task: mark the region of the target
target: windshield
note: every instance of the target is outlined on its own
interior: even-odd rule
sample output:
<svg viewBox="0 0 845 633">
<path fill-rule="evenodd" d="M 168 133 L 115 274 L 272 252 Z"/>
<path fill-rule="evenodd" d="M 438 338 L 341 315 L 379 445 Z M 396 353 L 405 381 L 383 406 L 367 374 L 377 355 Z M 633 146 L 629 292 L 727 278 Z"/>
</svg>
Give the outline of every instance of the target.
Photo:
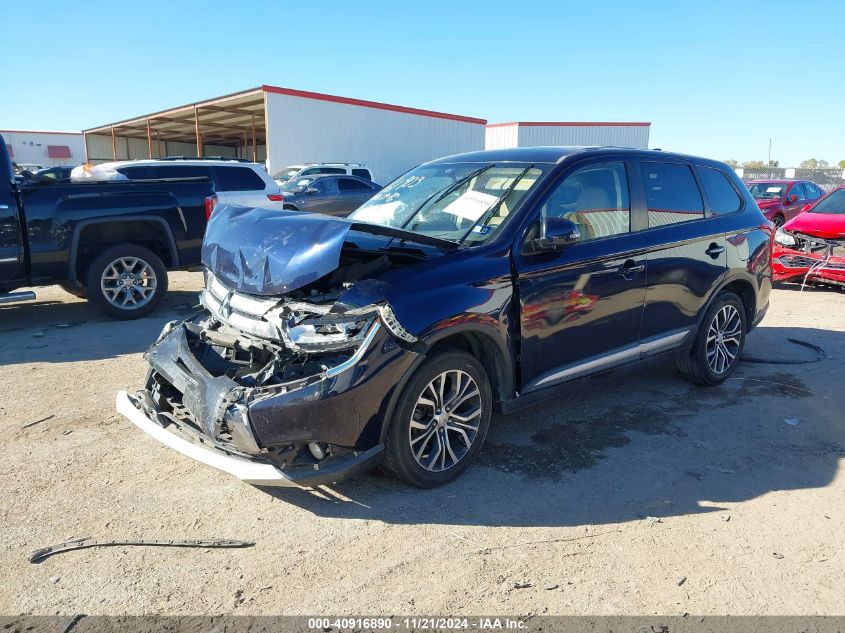
<svg viewBox="0 0 845 633">
<path fill-rule="evenodd" d="M 754 183 L 749 186 L 749 190 L 752 196 L 756 199 L 778 199 L 782 197 L 788 185 L 781 183 Z"/>
<path fill-rule="evenodd" d="M 276 173 L 273 177 L 275 181 L 283 182 L 287 181 L 300 171 L 302 170 L 303 166 L 290 166 Z"/>
<path fill-rule="evenodd" d="M 845 189 L 837 189 L 813 207 L 809 212 L 824 214 L 845 214 Z"/>
<path fill-rule="evenodd" d="M 492 237 L 506 221 L 524 196 L 548 169 L 548 165 L 463 163 L 457 164 L 423 165 L 403 175 L 385 188 L 349 216 L 353 220 L 397 228 L 458 243 L 479 243 Z"/>
<path fill-rule="evenodd" d="M 300 178 L 298 179 L 289 180 L 280 185 L 280 191 L 288 193 L 300 193 L 304 191 L 314 179 L 312 178 Z"/>
</svg>

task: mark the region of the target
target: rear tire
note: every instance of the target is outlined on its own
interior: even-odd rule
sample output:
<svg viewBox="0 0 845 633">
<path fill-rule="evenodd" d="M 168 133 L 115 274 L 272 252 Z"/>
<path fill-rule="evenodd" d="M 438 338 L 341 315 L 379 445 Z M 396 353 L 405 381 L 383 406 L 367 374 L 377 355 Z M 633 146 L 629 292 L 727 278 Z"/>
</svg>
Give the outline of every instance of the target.
<svg viewBox="0 0 845 633">
<path fill-rule="evenodd" d="M 421 488 L 437 487 L 453 480 L 469 467 L 481 449 L 489 427 L 492 407 L 492 394 L 489 380 L 481 364 L 471 355 L 463 351 L 448 349 L 434 355 L 419 367 L 403 390 L 394 413 L 387 439 L 384 468 L 405 483 Z"/>
<path fill-rule="evenodd" d="M 161 259 L 152 251 L 142 246 L 131 244 L 121 244 L 106 249 L 91 263 L 86 274 L 86 294 L 89 301 L 110 317 L 121 320 L 135 319 L 146 316 L 158 307 L 167 291 L 168 283 L 166 268 Z"/>
<path fill-rule="evenodd" d="M 737 367 L 744 347 L 747 330 L 745 306 L 736 294 L 729 292 L 724 292 L 718 295 L 706 312 L 693 346 L 690 351 L 676 362 L 676 367 L 682 375 L 695 384 L 709 386 L 718 385 L 730 377 Z"/>
</svg>

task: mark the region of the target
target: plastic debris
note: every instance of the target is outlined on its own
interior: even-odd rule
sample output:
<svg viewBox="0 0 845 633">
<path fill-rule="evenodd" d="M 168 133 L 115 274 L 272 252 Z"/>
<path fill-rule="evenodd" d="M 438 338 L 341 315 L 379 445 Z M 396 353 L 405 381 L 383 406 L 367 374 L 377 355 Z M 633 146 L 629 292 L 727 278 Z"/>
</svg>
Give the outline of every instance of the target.
<svg viewBox="0 0 845 633">
<path fill-rule="evenodd" d="M 800 422 L 800 420 L 796 418 L 784 418 L 784 423 L 791 426 L 797 426 Z"/>
</svg>

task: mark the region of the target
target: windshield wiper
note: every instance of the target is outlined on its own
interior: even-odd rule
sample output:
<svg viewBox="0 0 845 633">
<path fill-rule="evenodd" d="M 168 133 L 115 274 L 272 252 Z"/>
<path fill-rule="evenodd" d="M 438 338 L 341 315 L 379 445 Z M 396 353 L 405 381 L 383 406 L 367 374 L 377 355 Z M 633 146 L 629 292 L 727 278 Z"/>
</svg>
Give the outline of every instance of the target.
<svg viewBox="0 0 845 633">
<path fill-rule="evenodd" d="M 469 228 L 458 241 L 458 245 L 462 244 L 474 229 L 476 226 L 483 225 L 500 206 L 504 200 L 513 190 L 525 175 L 534 165 L 529 165 L 515 178 L 509 187 L 500 194 L 495 201 Z"/>
<path fill-rule="evenodd" d="M 463 178 L 458 180 L 442 192 L 435 192 L 424 201 L 403 223 L 401 227 L 403 229 L 430 203 L 428 202 L 436 203 L 468 181 L 495 166 L 494 164 L 490 164 L 472 172 Z"/>
<path fill-rule="evenodd" d="M 375 235 L 380 235 L 393 238 L 405 242 L 412 242 L 425 245 L 429 245 L 437 247 L 443 250 L 455 250 L 460 246 L 457 242 L 424 234 L 419 234 L 405 229 L 376 224 L 366 223 L 353 223 L 349 230 L 359 231 Z M 385 248 L 391 248 L 390 243 Z"/>
</svg>

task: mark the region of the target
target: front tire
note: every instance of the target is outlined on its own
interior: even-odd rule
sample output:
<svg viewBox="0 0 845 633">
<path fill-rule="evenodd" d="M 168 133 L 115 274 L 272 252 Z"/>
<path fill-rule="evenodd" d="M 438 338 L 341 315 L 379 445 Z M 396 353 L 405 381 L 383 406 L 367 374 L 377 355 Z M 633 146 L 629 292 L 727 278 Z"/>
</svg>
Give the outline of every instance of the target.
<svg viewBox="0 0 845 633">
<path fill-rule="evenodd" d="M 420 488 L 431 488 L 451 482 L 472 463 L 482 446 L 489 427 L 492 407 L 492 394 L 488 376 L 477 359 L 465 352 L 451 349 L 439 353 L 425 361 L 413 375 L 400 396 L 388 434 L 384 467 L 404 482 Z"/>
<path fill-rule="evenodd" d="M 737 367 L 744 347 L 747 332 L 745 306 L 736 294 L 729 292 L 722 292 L 714 301 L 705 314 L 694 344 L 689 353 L 677 361 L 677 368 L 687 379 L 696 384 L 708 386 L 718 385 L 731 376 Z"/>
<path fill-rule="evenodd" d="M 163 262 L 156 254 L 144 247 L 132 244 L 120 244 L 105 250 L 90 264 L 86 276 L 86 294 L 89 301 L 110 317 L 121 320 L 135 319 L 146 316 L 153 312 L 162 301 L 168 286 L 167 272 Z"/>
</svg>

